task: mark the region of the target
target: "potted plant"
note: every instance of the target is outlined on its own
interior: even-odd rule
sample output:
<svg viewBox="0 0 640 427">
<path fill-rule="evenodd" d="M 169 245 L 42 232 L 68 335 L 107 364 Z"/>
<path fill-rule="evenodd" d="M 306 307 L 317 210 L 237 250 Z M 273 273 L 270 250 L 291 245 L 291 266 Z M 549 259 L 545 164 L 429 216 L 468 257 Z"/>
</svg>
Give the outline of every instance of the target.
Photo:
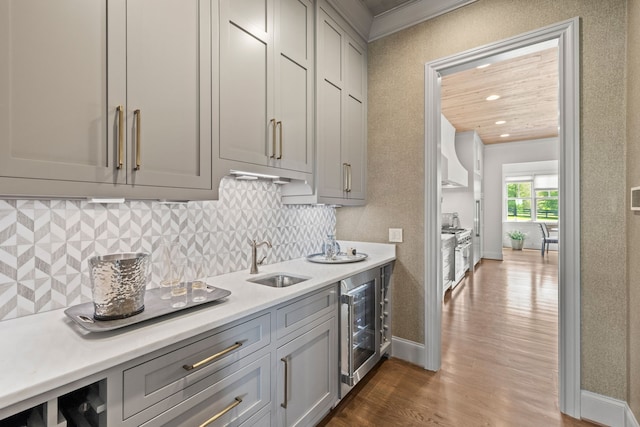
<svg viewBox="0 0 640 427">
<path fill-rule="evenodd" d="M 519 230 L 513 230 L 506 233 L 511 240 L 512 249 L 515 250 L 522 250 L 526 234 L 522 232 Z"/>
</svg>

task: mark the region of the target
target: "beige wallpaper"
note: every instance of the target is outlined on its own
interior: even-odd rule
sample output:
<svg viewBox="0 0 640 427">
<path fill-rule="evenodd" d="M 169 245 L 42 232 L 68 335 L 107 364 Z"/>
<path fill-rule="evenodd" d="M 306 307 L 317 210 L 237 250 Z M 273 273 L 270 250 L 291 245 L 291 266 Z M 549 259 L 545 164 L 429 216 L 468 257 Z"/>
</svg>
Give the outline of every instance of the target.
<svg viewBox="0 0 640 427">
<path fill-rule="evenodd" d="M 628 187 L 640 186 L 640 121 L 640 55 L 638 55 L 638 46 L 640 46 L 640 0 L 628 0 L 628 12 L 627 69 L 628 81 L 627 104 L 627 168 Z M 629 313 L 629 393 L 628 402 L 636 418 L 640 420 L 640 310 L 640 264 L 637 259 L 640 254 L 640 213 L 632 213 L 629 210 L 628 224 L 628 243 Z"/>
<path fill-rule="evenodd" d="M 625 180 L 625 82 L 624 77 L 626 0 L 577 0 L 482 0 L 467 6 L 369 44 L 369 146 L 368 150 L 369 204 L 363 208 L 342 208 L 337 211 L 338 238 L 386 241 L 388 227 L 404 227 L 405 242 L 398 245 L 398 264 L 394 295 L 394 335 L 423 343 L 423 172 L 424 63 L 577 16 L 581 17 L 581 103 L 582 285 L 582 381 L 584 389 L 619 399 L 627 398 L 627 358 L 626 239 L 622 238 L 626 229 Z"/>
</svg>

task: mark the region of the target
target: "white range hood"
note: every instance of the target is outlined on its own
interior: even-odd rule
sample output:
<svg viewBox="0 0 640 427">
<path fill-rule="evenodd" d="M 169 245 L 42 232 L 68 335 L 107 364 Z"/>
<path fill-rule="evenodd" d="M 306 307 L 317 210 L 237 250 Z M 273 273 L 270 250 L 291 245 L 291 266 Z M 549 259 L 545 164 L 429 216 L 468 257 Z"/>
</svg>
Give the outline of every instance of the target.
<svg viewBox="0 0 640 427">
<path fill-rule="evenodd" d="M 441 169 L 442 177 L 441 182 L 443 188 L 459 188 L 468 186 L 468 172 L 462 165 L 458 159 L 455 148 L 455 129 L 452 124 L 448 121 L 444 115 L 441 115 L 441 151 L 442 155 L 441 164 Z"/>
</svg>

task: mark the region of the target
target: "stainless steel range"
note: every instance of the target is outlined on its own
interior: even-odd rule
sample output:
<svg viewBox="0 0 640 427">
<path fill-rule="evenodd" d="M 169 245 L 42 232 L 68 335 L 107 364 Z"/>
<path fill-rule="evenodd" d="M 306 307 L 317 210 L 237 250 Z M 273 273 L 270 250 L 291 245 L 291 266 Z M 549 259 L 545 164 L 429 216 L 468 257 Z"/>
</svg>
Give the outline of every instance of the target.
<svg viewBox="0 0 640 427">
<path fill-rule="evenodd" d="M 467 271 L 470 269 L 471 263 L 472 229 L 468 229 L 456 227 L 442 227 L 442 234 L 451 234 L 455 235 L 456 243 L 455 249 L 454 268 L 455 272 L 451 287 L 453 290 L 462 279 Z"/>
</svg>

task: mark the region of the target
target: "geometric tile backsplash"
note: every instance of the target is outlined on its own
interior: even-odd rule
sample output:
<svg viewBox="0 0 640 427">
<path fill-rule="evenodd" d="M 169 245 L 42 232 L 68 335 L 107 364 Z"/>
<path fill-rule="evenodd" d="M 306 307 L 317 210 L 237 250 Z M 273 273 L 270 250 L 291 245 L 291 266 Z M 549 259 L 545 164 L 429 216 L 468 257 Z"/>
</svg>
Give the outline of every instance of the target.
<svg viewBox="0 0 640 427">
<path fill-rule="evenodd" d="M 130 201 L 120 204 L 92 204 L 82 200 L 0 200 L 0 321 L 91 301 L 91 288 L 87 261 L 91 256 L 119 252 L 149 251 L 152 260 L 149 287 L 156 287 L 160 276 L 162 260 L 162 244 L 164 240 L 179 241 L 182 254 L 198 266 L 202 276 L 212 276 L 250 268 L 250 239 L 271 241 L 273 249 L 260 248 L 261 255 L 267 255 L 265 264 L 284 261 L 319 251 L 325 235 L 336 230 L 335 208 L 327 206 L 299 205 L 281 205 L 279 186 L 268 181 L 241 181 L 225 177 L 220 183 L 219 200 L 181 204 L 165 204 L 153 201 Z"/>
</svg>

